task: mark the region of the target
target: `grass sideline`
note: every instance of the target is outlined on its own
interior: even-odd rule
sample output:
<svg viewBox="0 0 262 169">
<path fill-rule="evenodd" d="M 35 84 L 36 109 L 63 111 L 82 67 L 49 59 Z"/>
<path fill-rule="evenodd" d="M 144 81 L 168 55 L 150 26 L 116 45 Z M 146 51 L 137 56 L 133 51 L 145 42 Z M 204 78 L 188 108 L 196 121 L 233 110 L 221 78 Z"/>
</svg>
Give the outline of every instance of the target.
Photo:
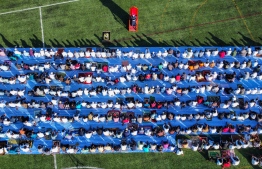
<svg viewBox="0 0 262 169">
<path fill-rule="evenodd" d="M 262 19 L 262 1 L 258 0 L 249 1 L 235 0 L 225 0 L 221 1 L 209 0 L 193 0 L 181 1 L 178 3 L 174 0 L 132 0 L 128 1 L 118 0 L 78 0 L 80 1 L 41 8 L 42 12 L 45 42 L 45 47 L 62 47 L 103 46 L 101 39 L 103 31 L 111 31 L 111 44 L 106 44 L 106 46 L 225 46 L 262 45 L 262 35 L 260 23 Z M 12 47 L 16 46 L 27 47 L 42 47 L 42 39 L 40 23 L 39 9 L 36 9 L 3 15 L 1 13 L 7 12 L 51 4 L 64 2 L 68 0 L 47 0 L 29 1 L 17 0 L 15 1 L 6 1 L 1 3 L 0 16 L 0 46 L 5 47 Z M 139 8 L 139 31 L 136 33 L 127 32 L 127 22 L 129 8 L 134 5 Z"/>
<path fill-rule="evenodd" d="M 184 149 L 184 156 L 178 156 L 173 153 L 123 153 L 103 154 L 71 155 L 65 154 L 56 156 L 57 160 L 57 169 L 63 169 L 73 167 L 81 167 L 85 166 L 101 168 L 108 169 L 148 169 L 146 168 L 155 169 L 173 169 L 175 168 L 186 169 L 190 168 L 195 169 L 207 168 L 208 169 L 221 169 L 221 167 L 216 165 L 216 163 L 207 161 L 207 152 L 193 152 L 192 150 Z M 5 155 L 0 158 L 1 168 L 10 169 L 20 168 L 33 169 L 50 169 L 54 168 L 54 163 L 53 156 L 31 155 Z M 236 154 L 240 159 L 240 165 L 235 167 L 233 166 L 230 168 L 235 169 L 256 169 L 261 167 L 251 165 L 251 155 L 253 154 L 257 156 L 261 155 L 260 150 L 254 149 L 243 149 L 239 150 L 235 150 Z"/>
</svg>

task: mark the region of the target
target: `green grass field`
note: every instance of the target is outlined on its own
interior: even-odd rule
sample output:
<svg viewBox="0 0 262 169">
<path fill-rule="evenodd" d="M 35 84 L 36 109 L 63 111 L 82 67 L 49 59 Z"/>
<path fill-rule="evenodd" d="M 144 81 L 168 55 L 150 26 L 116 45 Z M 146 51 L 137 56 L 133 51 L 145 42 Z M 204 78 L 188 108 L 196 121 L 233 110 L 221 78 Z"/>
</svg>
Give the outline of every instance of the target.
<svg viewBox="0 0 262 169">
<path fill-rule="evenodd" d="M 184 150 L 185 156 L 178 156 L 173 153 L 128 153 L 106 154 L 73 155 L 56 155 L 57 163 L 57 168 L 60 169 L 74 167 L 81 167 L 85 166 L 101 168 L 108 169 L 173 169 L 177 168 L 182 169 L 190 169 L 188 168 L 197 169 L 205 168 L 208 169 L 221 169 L 221 167 L 217 166 L 215 162 L 211 162 L 207 160 L 207 152 L 194 152 L 188 149 Z M 5 155 L 0 158 L 0 168 L 7 169 L 15 169 L 19 168 L 32 169 L 50 169 L 54 168 L 54 161 L 53 156 L 31 155 Z M 231 169 L 253 169 L 259 168 L 261 167 L 251 166 L 251 155 L 253 154 L 257 156 L 262 154 L 259 150 L 251 149 L 243 149 L 241 150 L 236 150 L 236 155 L 238 155 L 240 159 L 240 165 L 236 167 L 232 166 Z"/>
<path fill-rule="evenodd" d="M 103 31 L 111 31 L 111 46 L 216 46 L 235 45 L 239 46 L 246 45 L 262 45 L 262 35 L 260 23 L 262 18 L 262 1 L 258 0 L 245 1 L 243 0 L 187 0 L 180 1 L 174 0 L 130 0 L 126 1 L 122 0 L 79 0 L 79 1 L 45 7 L 41 7 L 45 46 L 49 47 L 92 46 L 102 46 L 101 38 Z M 0 45 L 6 47 L 12 47 L 17 46 L 28 47 L 32 46 L 37 47 L 42 47 L 42 36 L 41 32 L 39 8 L 17 12 L 14 11 L 67 1 L 65 0 L 42 0 L 32 1 L 16 0 L 2 2 L 0 10 Z M 134 5 L 139 8 L 139 31 L 135 33 L 128 32 L 127 28 L 129 8 Z M 13 12 L 7 14 L 4 12 Z"/>
<path fill-rule="evenodd" d="M 234 46 L 253 45 L 262 45 L 262 39 L 261 23 L 262 17 L 262 0 L 251 0 L 249 1 L 241 0 L 159 0 L 80 0 L 79 1 L 57 5 L 41 7 L 45 47 L 62 47 L 103 46 L 101 39 L 103 31 L 111 31 L 111 46 L 223 46 L 230 45 Z M 172 153 L 154 153 L 146 154 L 142 153 L 118 154 L 66 155 L 57 155 L 57 168 L 60 169 L 69 167 L 84 166 L 90 166 L 104 168 L 124 169 L 157 168 L 161 169 L 186 168 L 198 169 L 200 168 L 213 169 L 220 168 L 214 163 L 206 161 L 206 154 L 194 152 L 190 150 L 185 150 L 185 156 L 177 156 Z M 16 46 L 27 47 L 43 47 L 40 19 L 40 13 L 37 7 L 67 1 L 65 0 L 26 0 L 1 1 L 0 16 L 0 46 L 5 47 L 12 47 Z M 48 169 L 54 168 L 54 161 L 53 156 L 29 155 L 8 155 L 0 157 L 0 169 L 15 169 L 19 168 L 32 169 Z M 135 33 L 128 32 L 127 27 L 127 21 L 129 8 L 134 5 L 139 8 L 139 31 Z M 231 168 L 237 168 L 244 169 L 253 168 L 250 164 L 251 154 L 260 155 L 258 150 L 249 149 L 245 150 L 236 151 L 241 160 L 240 166 Z M 35 8 L 30 10 L 24 10 L 28 8 Z"/>
</svg>

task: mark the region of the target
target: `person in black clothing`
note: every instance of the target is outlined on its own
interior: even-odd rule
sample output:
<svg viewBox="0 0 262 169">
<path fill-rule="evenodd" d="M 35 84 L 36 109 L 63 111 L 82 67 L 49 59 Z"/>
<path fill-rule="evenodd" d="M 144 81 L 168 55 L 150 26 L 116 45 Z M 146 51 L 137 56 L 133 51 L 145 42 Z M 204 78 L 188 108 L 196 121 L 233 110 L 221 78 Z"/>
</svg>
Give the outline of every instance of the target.
<svg viewBox="0 0 262 169">
<path fill-rule="evenodd" d="M 135 28 L 136 24 L 136 16 L 135 15 L 131 15 L 131 26 L 134 26 Z"/>
<path fill-rule="evenodd" d="M 140 74 L 139 77 L 139 81 L 143 82 L 145 79 L 144 75 L 142 74 Z"/>
</svg>

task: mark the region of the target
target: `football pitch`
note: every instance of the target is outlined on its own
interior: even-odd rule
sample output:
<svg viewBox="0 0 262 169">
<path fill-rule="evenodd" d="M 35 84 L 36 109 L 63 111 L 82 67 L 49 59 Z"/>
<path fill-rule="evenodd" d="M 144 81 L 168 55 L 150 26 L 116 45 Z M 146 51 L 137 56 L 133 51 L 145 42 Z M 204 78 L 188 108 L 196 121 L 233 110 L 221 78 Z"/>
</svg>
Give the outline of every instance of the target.
<svg viewBox="0 0 262 169">
<path fill-rule="evenodd" d="M 111 31 L 111 42 L 110 46 L 249 46 L 256 46 L 262 44 L 262 33 L 261 29 L 262 13 L 262 0 L 256 0 L 167 0 L 26 0 L 17 0 L 7 1 L 1 2 L 0 13 L 0 47 L 74 47 L 97 46 L 105 46 L 102 42 L 102 31 Z M 178 156 L 172 153 L 114 153 L 110 154 L 64 155 L 49 156 L 33 155 L 6 155 L 0 157 L 0 169 L 17 169 L 21 168 L 28 169 L 49 169 L 84 168 L 127 169 L 142 169 L 146 168 L 155 169 L 172 169 L 176 168 L 185 169 L 198 169 L 202 168 L 211 169 L 220 169 L 221 167 L 212 162 L 207 161 L 207 153 L 203 152 L 194 152 L 190 150 L 184 150 L 185 156 Z M 248 169 L 257 167 L 251 166 L 251 154 L 258 156 L 262 154 L 259 150 L 251 149 L 235 150 L 241 161 L 240 165 L 232 168 Z M 137 6 L 139 9 L 139 31 L 135 33 L 128 32 L 127 28 L 129 11 L 130 6 Z"/>
<path fill-rule="evenodd" d="M 241 0 L 185 0 L 181 1 L 175 0 L 91 0 L 39 0 L 35 1 L 16 0 L 1 2 L 0 15 L 0 46 L 7 47 L 21 46 L 22 47 L 73 47 L 96 46 L 103 46 L 102 39 L 102 31 L 111 31 L 111 43 L 105 45 L 114 46 L 228 46 L 261 45 L 262 39 L 262 35 L 260 23 L 262 18 L 262 1 L 256 0 L 247 1 Z M 134 33 L 128 32 L 127 27 L 130 6 L 137 6 L 139 10 L 139 31 Z"/>
</svg>

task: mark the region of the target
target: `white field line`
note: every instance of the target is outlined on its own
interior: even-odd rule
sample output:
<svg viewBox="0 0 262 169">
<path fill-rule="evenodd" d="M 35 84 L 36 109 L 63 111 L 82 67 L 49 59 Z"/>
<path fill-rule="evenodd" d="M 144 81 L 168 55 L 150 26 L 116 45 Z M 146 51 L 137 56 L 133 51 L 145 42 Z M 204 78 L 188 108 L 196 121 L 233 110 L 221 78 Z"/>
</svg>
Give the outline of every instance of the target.
<svg viewBox="0 0 262 169">
<path fill-rule="evenodd" d="M 56 158 L 56 154 L 52 155 L 54 156 L 54 168 L 57 169 L 57 163 Z"/>
<path fill-rule="evenodd" d="M 4 15 L 14 13 L 25 11 L 36 9 L 46 7 L 58 5 L 63 4 L 74 2 L 78 1 L 80 0 L 69 0 L 71 1 L 66 1 L 58 3 L 51 4 L 47 5 L 39 6 L 30 8 L 26 8 L 24 9 L 11 11 L 2 13 L 0 13 L 0 15 Z"/>
<path fill-rule="evenodd" d="M 44 31 L 43 27 L 42 14 L 41 7 L 39 7 L 40 18 L 40 22 L 41 28 L 42 37 L 43 49 L 45 47 L 44 42 Z"/>
<path fill-rule="evenodd" d="M 80 167 L 76 167 L 62 168 L 65 169 L 103 169 L 101 168 L 94 167 L 86 166 L 78 166 Z"/>
</svg>

